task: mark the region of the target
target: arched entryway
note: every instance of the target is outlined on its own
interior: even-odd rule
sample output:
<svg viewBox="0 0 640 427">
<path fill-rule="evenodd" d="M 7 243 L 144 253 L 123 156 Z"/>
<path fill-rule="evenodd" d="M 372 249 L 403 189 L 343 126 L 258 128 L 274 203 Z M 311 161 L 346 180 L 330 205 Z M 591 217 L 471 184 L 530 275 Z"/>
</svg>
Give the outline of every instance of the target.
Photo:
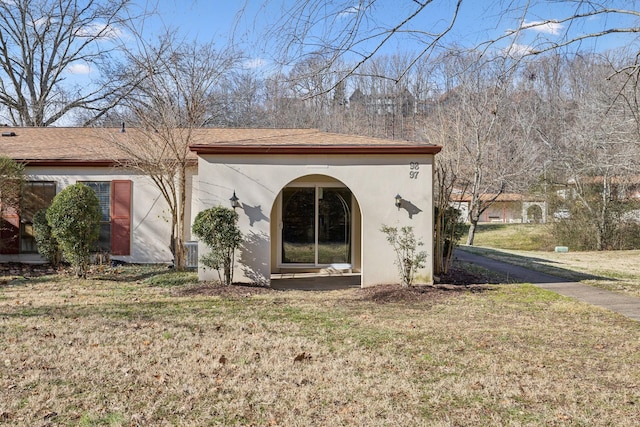
<svg viewBox="0 0 640 427">
<path fill-rule="evenodd" d="M 537 223 L 541 223 L 542 221 L 542 209 L 540 206 L 536 205 L 531 205 L 527 210 L 527 214 L 528 222 Z"/>
<path fill-rule="evenodd" d="M 325 175 L 308 175 L 294 180 L 282 188 L 271 210 L 271 280 L 296 278 L 322 287 L 335 285 L 339 281 L 353 285 L 360 284 L 361 258 L 361 214 L 359 204 L 350 189 L 340 181 Z"/>
<path fill-rule="evenodd" d="M 546 223 L 546 206 L 545 202 L 531 201 L 529 202 L 523 202 L 523 208 L 522 217 L 524 223 Z"/>
</svg>

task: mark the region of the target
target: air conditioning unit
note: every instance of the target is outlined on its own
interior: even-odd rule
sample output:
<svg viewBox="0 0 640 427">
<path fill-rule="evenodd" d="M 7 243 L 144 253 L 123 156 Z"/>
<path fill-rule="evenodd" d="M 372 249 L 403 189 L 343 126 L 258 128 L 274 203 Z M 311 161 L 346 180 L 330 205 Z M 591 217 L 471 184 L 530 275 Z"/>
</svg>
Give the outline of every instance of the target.
<svg viewBox="0 0 640 427">
<path fill-rule="evenodd" d="M 198 268 L 198 241 L 186 241 L 185 244 L 185 260 L 187 268 Z"/>
</svg>

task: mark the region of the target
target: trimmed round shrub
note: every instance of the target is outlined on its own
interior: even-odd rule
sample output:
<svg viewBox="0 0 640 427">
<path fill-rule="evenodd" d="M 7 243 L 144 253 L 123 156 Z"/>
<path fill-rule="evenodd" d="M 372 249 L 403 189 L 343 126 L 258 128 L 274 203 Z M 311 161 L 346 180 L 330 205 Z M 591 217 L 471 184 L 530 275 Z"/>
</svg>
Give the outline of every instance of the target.
<svg viewBox="0 0 640 427">
<path fill-rule="evenodd" d="M 53 266 L 58 266 L 61 260 L 62 256 L 61 250 L 57 240 L 53 237 L 51 229 L 46 218 L 46 209 L 42 209 L 35 213 L 33 218 L 34 236 L 38 252 Z"/>
<path fill-rule="evenodd" d="M 56 195 L 46 213 L 46 219 L 51 228 L 51 234 L 58 242 L 67 261 L 75 268 L 77 277 L 86 277 L 91 251 L 99 237 L 101 216 L 100 203 L 95 193 L 89 186 L 79 183 L 67 187 Z"/>
<path fill-rule="evenodd" d="M 219 276 L 225 285 L 231 285 L 233 278 L 233 267 L 235 255 L 235 251 L 242 242 L 242 234 L 237 225 L 238 215 L 234 210 L 220 206 L 207 209 L 198 213 L 196 217 L 192 228 L 194 235 L 206 244 L 210 249 L 209 253 L 201 257 L 200 261 L 207 267 L 217 270 Z"/>
</svg>

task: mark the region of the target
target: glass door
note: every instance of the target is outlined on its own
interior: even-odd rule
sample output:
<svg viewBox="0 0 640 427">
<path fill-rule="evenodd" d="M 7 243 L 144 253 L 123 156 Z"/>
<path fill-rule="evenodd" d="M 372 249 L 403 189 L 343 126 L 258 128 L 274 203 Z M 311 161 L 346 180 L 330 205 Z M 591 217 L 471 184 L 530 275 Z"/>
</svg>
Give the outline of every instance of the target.
<svg viewBox="0 0 640 427">
<path fill-rule="evenodd" d="M 350 191 L 344 188 L 318 188 L 318 198 L 317 202 L 318 218 L 317 264 L 349 263 L 351 259 L 351 196 Z"/>
<path fill-rule="evenodd" d="M 347 188 L 313 186 L 315 187 L 288 187 L 283 190 L 282 199 L 282 240 L 281 258 L 283 264 L 305 264 L 315 266 L 351 262 L 351 193 Z"/>
<path fill-rule="evenodd" d="M 315 188 L 284 188 L 283 193 L 282 210 L 283 214 L 282 229 L 282 263 L 309 264 L 315 264 Z"/>
</svg>

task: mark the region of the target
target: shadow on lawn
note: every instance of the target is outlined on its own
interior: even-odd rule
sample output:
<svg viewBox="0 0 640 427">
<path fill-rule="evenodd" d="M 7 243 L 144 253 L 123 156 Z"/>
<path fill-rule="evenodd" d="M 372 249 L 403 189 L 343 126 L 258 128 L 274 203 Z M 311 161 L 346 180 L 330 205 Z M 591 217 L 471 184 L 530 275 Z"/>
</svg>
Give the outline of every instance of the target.
<svg viewBox="0 0 640 427">
<path fill-rule="evenodd" d="M 615 278 L 599 276 L 559 267 L 560 262 L 514 254 L 488 248 L 465 247 L 456 249 L 456 256 L 458 260 L 476 265 L 508 276 L 510 282 L 549 283 L 590 280 L 617 281 Z"/>
<path fill-rule="evenodd" d="M 128 264 L 123 266 L 109 267 L 104 268 L 100 271 L 95 269 L 89 273 L 89 279 L 94 280 L 103 280 L 119 282 L 133 282 L 145 280 L 155 276 L 166 274 L 174 272 L 168 266 L 163 264 L 153 265 L 142 265 Z"/>
<path fill-rule="evenodd" d="M 411 303 L 434 304 L 442 300 L 471 293 L 481 293 L 495 290 L 495 287 L 488 285 L 460 285 L 440 284 L 438 285 L 428 285 L 412 286 L 404 288 L 399 285 L 381 285 L 369 288 L 360 289 L 354 293 L 354 299 L 361 301 L 365 301 L 383 304 L 388 303 Z"/>
</svg>

